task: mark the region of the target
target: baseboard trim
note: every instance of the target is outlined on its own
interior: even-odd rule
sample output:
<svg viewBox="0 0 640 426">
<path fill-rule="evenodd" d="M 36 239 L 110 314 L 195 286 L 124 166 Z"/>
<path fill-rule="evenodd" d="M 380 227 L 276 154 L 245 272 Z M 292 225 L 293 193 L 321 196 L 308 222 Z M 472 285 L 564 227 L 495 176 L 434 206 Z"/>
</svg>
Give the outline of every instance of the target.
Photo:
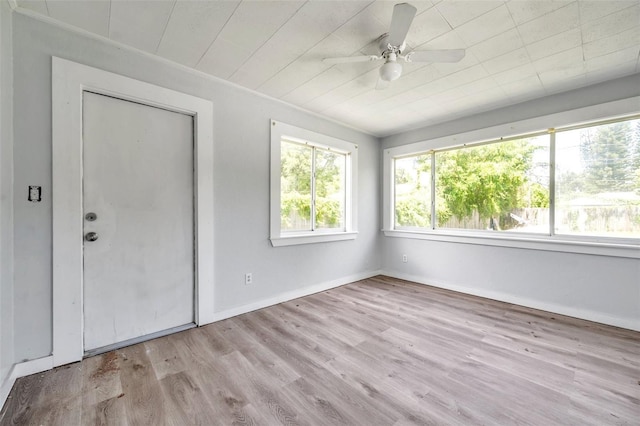
<svg viewBox="0 0 640 426">
<path fill-rule="evenodd" d="M 640 319 L 635 320 L 621 317 L 612 316 L 584 309 L 580 309 L 556 304 L 543 302 L 522 297 L 506 293 L 486 290 L 435 281 L 418 276 L 398 272 L 390 270 L 384 270 L 380 273 L 391 277 L 401 279 L 435 287 L 499 301 L 567 316 L 636 331 L 640 331 Z"/>
<path fill-rule="evenodd" d="M 261 309 L 295 299 L 324 291 L 357 281 L 366 279 L 381 274 L 381 271 L 377 270 L 355 274 L 334 280 L 314 285 L 297 290 L 286 292 L 279 295 L 237 307 L 218 312 L 214 314 L 214 321 L 219 321 Z"/>
<path fill-rule="evenodd" d="M 9 370 L 6 377 L 5 377 L 0 386 L 0 405 L 4 406 L 4 404 L 15 382 L 16 378 L 14 377 L 15 363 Z"/>
<path fill-rule="evenodd" d="M 3 406 L 10 393 L 11 390 L 15 382 L 18 378 L 45 371 L 49 370 L 53 368 L 53 356 L 48 356 L 15 364 L 14 364 L 9 371 L 0 388 L 0 405 Z"/>
</svg>

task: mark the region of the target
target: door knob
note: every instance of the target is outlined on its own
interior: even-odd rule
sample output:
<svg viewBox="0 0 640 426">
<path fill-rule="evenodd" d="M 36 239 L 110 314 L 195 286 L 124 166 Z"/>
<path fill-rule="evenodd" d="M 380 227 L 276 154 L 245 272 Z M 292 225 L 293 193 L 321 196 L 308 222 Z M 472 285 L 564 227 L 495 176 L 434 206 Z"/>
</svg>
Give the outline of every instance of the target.
<svg viewBox="0 0 640 426">
<path fill-rule="evenodd" d="M 85 215 L 85 219 L 88 221 L 94 221 L 98 218 L 97 217 L 96 213 L 90 212 Z"/>
<path fill-rule="evenodd" d="M 96 241 L 98 238 L 98 234 L 94 232 L 88 232 L 85 236 L 85 240 L 90 241 Z"/>
</svg>

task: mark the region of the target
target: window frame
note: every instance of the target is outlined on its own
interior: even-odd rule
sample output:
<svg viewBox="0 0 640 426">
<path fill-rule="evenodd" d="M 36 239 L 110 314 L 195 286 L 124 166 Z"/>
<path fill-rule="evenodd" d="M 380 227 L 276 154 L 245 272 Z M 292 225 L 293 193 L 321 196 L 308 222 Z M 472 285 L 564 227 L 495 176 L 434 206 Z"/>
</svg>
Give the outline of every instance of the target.
<svg viewBox="0 0 640 426">
<path fill-rule="evenodd" d="M 301 128 L 272 119 L 270 122 L 271 146 L 270 179 L 270 240 L 273 247 L 334 241 L 351 240 L 357 238 L 357 182 L 358 148 L 357 144 Z M 309 231 L 282 231 L 281 226 L 281 144 L 283 140 L 290 142 L 303 144 L 320 149 L 329 149 L 346 155 L 345 174 L 345 222 L 343 228 L 335 229 L 322 228 Z M 315 222 L 315 216 L 310 219 Z M 311 197 L 315 199 L 313 192 Z"/>
<path fill-rule="evenodd" d="M 622 100 L 534 118 L 454 135 L 383 149 L 383 231 L 385 236 L 495 246 L 510 247 L 635 258 L 640 258 L 640 238 L 630 238 L 589 236 L 554 233 L 555 142 L 555 132 L 613 122 L 636 116 L 640 113 L 640 96 Z M 550 133 L 550 190 L 551 194 L 549 234 L 517 233 L 498 233 L 482 230 L 470 230 L 447 228 L 405 228 L 399 229 L 395 228 L 394 159 L 399 158 L 460 148 L 467 146 L 473 146 L 542 134 Z M 432 226 L 434 220 L 432 207 Z"/>
</svg>

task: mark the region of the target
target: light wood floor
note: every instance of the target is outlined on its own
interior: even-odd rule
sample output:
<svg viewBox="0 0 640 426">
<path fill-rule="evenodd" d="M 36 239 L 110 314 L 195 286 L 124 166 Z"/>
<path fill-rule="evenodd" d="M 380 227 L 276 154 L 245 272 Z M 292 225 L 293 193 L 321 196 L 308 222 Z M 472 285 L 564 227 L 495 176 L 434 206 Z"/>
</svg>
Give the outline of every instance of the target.
<svg viewBox="0 0 640 426">
<path fill-rule="evenodd" d="M 407 424 L 470 425 L 609 425 L 640 424 L 640 333 L 606 326 L 388 278 L 376 277 L 199 328 L 150 341 L 18 380 L 0 415 L 0 424 L 88 425 L 97 424 L 132 425 L 221 425 L 242 424 L 271 425 L 403 425 Z"/>
</svg>

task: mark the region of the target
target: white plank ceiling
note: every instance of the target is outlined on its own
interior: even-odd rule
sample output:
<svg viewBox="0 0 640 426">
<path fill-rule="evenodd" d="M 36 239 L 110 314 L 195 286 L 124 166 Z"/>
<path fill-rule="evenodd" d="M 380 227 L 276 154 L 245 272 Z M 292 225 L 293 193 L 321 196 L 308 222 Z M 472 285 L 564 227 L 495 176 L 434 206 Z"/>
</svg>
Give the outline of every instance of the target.
<svg viewBox="0 0 640 426">
<path fill-rule="evenodd" d="M 329 65 L 322 62 L 324 57 L 379 54 L 375 40 L 388 30 L 395 1 L 305 1 L 299 0 L 213 1 L 167 0 L 143 1 L 117 0 L 105 1 L 17 0 L 17 6 L 212 75 L 380 136 L 453 119 L 635 73 L 640 72 L 640 0 L 409 0 L 419 10 L 407 37 L 408 47 L 419 50 L 466 48 L 468 53 L 461 62 L 453 64 L 403 63 L 403 75 L 386 90 L 375 90 L 380 62 Z"/>
</svg>

